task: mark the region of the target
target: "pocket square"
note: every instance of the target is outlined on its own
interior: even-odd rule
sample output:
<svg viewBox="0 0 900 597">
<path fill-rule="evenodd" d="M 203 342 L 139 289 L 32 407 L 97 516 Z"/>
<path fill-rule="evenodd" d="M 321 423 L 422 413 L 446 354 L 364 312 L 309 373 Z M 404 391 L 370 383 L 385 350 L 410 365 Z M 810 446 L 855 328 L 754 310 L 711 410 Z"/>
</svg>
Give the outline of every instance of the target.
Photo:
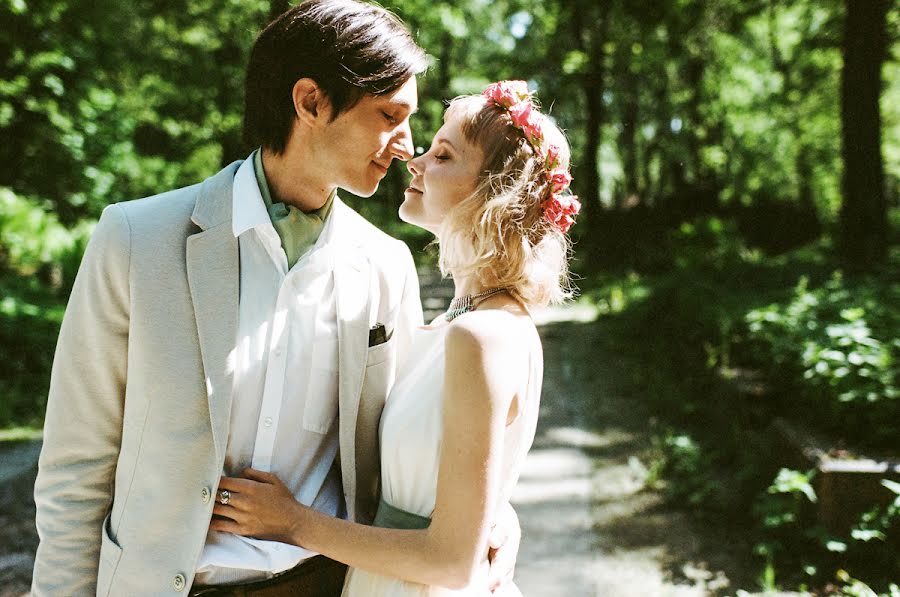
<svg viewBox="0 0 900 597">
<path fill-rule="evenodd" d="M 385 343 L 391 338 L 391 334 L 387 332 L 385 325 L 382 323 L 376 323 L 369 331 L 368 346 L 371 347 Z"/>
</svg>

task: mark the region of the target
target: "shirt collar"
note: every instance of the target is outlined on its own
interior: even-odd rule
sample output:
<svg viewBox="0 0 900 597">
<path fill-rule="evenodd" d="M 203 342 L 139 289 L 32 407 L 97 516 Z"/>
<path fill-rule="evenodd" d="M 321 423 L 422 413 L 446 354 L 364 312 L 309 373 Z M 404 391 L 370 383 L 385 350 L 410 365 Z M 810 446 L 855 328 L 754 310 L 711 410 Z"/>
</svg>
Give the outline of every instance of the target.
<svg viewBox="0 0 900 597">
<path fill-rule="evenodd" d="M 233 188 L 232 223 L 233 235 L 237 237 L 248 230 L 258 226 L 271 223 L 255 174 L 253 162 L 254 157 L 252 153 L 241 165 L 235 175 Z"/>
</svg>

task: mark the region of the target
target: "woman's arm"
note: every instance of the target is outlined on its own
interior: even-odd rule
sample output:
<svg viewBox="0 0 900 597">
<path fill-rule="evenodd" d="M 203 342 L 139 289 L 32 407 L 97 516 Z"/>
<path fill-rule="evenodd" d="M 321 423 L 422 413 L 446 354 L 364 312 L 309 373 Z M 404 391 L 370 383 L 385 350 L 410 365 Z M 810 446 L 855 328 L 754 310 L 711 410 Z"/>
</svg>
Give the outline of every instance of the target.
<svg viewBox="0 0 900 597">
<path fill-rule="evenodd" d="M 223 479 L 220 489 L 228 489 L 232 494 L 228 506 L 217 504 L 214 513 L 226 518 L 212 520 L 212 529 L 296 544 L 358 568 L 419 583 L 456 588 L 467 586 L 488 552 L 487 540 L 501 474 L 505 426 L 510 404 L 523 379 L 525 358 L 522 344 L 514 341 L 503 324 L 504 333 L 499 333 L 497 315 L 483 312 L 458 319 L 447 332 L 442 447 L 435 509 L 430 527 L 421 531 L 377 528 L 336 519 L 300 505 L 274 475 L 247 470 L 247 479 Z"/>
</svg>

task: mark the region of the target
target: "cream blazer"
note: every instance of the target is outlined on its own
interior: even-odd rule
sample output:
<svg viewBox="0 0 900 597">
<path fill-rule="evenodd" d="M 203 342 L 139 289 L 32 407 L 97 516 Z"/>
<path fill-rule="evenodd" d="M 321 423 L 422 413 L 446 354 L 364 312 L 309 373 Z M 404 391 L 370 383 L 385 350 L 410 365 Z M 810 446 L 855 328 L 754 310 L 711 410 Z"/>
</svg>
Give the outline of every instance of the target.
<svg viewBox="0 0 900 597">
<path fill-rule="evenodd" d="M 238 244 L 231 227 L 232 185 L 238 161 L 202 183 L 149 198 L 111 205 L 105 210 L 88 245 L 64 317 L 55 356 L 35 492 L 37 528 L 40 538 L 34 570 L 33 595 L 174 595 L 186 593 L 206 537 L 228 437 L 239 292 Z M 339 340 L 339 453 L 344 493 L 350 519 L 370 523 L 377 503 L 379 479 L 378 427 L 384 400 L 422 316 L 417 277 L 410 252 L 404 244 L 378 230 L 338 199 L 334 200 L 332 242 L 339 247 L 334 271 Z M 375 323 L 384 323 L 391 337 L 386 343 L 368 347 L 368 331 Z"/>
</svg>

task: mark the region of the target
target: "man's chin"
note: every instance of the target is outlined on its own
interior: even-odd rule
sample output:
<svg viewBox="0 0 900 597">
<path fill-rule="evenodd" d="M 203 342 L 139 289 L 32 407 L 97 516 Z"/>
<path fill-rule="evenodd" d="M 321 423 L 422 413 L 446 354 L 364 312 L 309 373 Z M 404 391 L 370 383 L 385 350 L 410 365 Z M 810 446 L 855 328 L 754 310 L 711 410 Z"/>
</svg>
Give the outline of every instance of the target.
<svg viewBox="0 0 900 597">
<path fill-rule="evenodd" d="M 371 197 L 378 189 L 380 181 L 374 183 L 374 185 L 370 184 L 366 185 L 349 185 L 340 187 L 358 197 L 366 198 Z"/>
</svg>

